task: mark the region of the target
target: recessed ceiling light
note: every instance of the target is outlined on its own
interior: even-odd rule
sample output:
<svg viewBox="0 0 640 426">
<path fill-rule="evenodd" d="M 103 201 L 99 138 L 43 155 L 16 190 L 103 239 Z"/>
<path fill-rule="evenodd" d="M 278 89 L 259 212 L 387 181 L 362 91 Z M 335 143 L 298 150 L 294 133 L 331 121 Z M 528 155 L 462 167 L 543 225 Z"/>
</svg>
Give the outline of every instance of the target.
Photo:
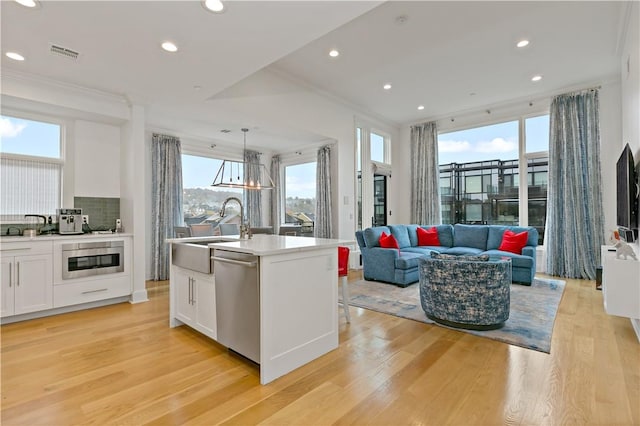
<svg viewBox="0 0 640 426">
<path fill-rule="evenodd" d="M 334 49 L 333 49 L 329 52 L 329 56 L 332 57 L 336 57 L 340 55 L 338 54 L 340 54 L 338 50 Z"/>
<path fill-rule="evenodd" d="M 383 89 L 388 90 L 390 90 L 392 86 L 390 85 L 392 84 L 387 83 L 385 85 L 384 83 Z"/>
<path fill-rule="evenodd" d="M 38 2 L 35 0 L 14 0 L 18 3 L 23 6 L 30 8 L 34 8 L 39 6 L 39 2 Z"/>
<path fill-rule="evenodd" d="M 171 52 L 175 52 L 179 49 L 177 47 L 174 43 L 167 41 L 165 42 L 163 42 L 161 46 L 165 51 Z"/>
<path fill-rule="evenodd" d="M 6 55 L 9 58 L 18 61 L 24 61 L 25 59 L 23 56 L 15 52 L 7 52 Z"/>
<path fill-rule="evenodd" d="M 202 3 L 203 7 L 207 10 L 216 13 L 222 13 L 224 10 L 224 5 L 221 0 L 203 0 Z"/>
<path fill-rule="evenodd" d="M 536 75 L 531 78 L 531 81 L 536 82 L 541 80 L 542 78 L 542 76 L 540 75 Z"/>
<path fill-rule="evenodd" d="M 420 105 L 416 108 L 419 110 L 424 110 L 425 106 L 424 108 L 424 105 Z"/>
<path fill-rule="evenodd" d="M 515 45 L 519 48 L 521 48 L 527 46 L 529 44 L 529 40 L 527 40 L 525 39 L 520 41 Z"/>
</svg>

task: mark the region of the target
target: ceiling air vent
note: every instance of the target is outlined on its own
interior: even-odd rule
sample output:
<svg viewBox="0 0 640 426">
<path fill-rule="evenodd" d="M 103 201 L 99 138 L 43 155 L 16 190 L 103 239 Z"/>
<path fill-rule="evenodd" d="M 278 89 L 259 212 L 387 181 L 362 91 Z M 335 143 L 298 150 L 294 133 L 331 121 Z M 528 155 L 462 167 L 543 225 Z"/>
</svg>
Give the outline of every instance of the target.
<svg viewBox="0 0 640 426">
<path fill-rule="evenodd" d="M 60 46 L 52 44 L 50 46 L 50 52 L 55 55 L 63 57 L 68 59 L 77 60 L 79 53 L 70 49 Z"/>
</svg>

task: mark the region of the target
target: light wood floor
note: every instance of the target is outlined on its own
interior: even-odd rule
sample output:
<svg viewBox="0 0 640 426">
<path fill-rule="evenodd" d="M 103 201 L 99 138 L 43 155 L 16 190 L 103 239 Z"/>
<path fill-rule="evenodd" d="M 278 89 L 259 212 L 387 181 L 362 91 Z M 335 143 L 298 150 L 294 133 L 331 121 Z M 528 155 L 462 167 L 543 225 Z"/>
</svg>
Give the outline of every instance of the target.
<svg viewBox="0 0 640 426">
<path fill-rule="evenodd" d="M 176 425 L 181 424 L 288 424 L 307 425 L 348 424 L 411 425 L 568 424 L 621 425 L 640 424 L 640 346 L 627 319 L 608 316 L 603 311 L 602 296 L 591 281 L 568 280 L 556 321 L 550 355 L 513 346 L 459 332 L 351 307 L 352 322 L 348 326 L 340 316 L 340 348 L 268 385 L 260 386 L 257 368 L 228 353 L 224 348 L 186 327 L 168 328 L 168 287 L 150 282 L 150 302 L 134 305 L 128 303 L 1 326 L 1 415 L 2 425 L 138 424 Z M 360 278 L 356 271 L 349 279 Z"/>
</svg>

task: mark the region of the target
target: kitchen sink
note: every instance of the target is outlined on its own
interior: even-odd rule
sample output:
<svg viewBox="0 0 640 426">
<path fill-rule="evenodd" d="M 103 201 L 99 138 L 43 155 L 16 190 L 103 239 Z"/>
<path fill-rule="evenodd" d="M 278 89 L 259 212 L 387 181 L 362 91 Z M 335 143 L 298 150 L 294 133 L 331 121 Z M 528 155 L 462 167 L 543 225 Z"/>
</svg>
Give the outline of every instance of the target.
<svg viewBox="0 0 640 426">
<path fill-rule="evenodd" d="M 213 271 L 210 249 L 204 242 L 194 242 L 192 243 L 177 243 L 172 244 L 172 264 L 178 266 L 188 269 L 207 274 L 211 274 Z"/>
<path fill-rule="evenodd" d="M 238 239 L 228 238 L 207 238 L 209 239 L 198 241 L 191 241 L 183 243 L 172 243 L 172 264 L 178 266 L 191 270 L 208 274 L 213 273 L 213 261 L 211 260 L 212 252 L 208 245 L 212 243 L 231 242 L 239 241 Z"/>
</svg>

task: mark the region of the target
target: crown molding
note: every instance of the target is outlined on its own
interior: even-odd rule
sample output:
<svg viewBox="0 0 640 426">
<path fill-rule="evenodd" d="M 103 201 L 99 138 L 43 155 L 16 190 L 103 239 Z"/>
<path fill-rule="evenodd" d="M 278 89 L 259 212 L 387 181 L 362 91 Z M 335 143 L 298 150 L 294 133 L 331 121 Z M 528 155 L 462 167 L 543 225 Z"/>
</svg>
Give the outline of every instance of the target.
<svg viewBox="0 0 640 426">
<path fill-rule="evenodd" d="M 103 102 L 109 102 L 124 105 L 131 104 L 125 96 L 86 87 L 41 76 L 4 68 L 0 73 L 0 77 L 3 81 L 3 85 L 5 85 L 4 79 L 6 78 L 34 85 L 43 85 L 55 89 L 62 90 L 76 94 L 93 98 Z"/>
<path fill-rule="evenodd" d="M 626 38 L 628 33 L 632 14 L 633 2 L 629 2 L 623 3 L 623 5 L 620 9 L 619 23 L 618 28 L 618 35 L 615 50 L 615 54 L 618 56 L 622 56 L 626 42 Z"/>
</svg>

